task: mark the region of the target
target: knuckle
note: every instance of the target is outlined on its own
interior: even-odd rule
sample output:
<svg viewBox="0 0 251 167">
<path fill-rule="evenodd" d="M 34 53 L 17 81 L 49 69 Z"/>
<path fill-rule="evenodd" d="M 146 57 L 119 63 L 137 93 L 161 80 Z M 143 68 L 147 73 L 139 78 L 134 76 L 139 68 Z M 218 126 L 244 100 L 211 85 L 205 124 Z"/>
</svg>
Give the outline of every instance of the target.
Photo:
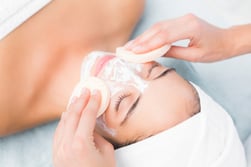
<svg viewBox="0 0 251 167">
<path fill-rule="evenodd" d="M 81 110 L 82 108 L 81 109 L 82 103 L 82 101 L 78 101 L 80 102 L 77 102 L 70 107 L 68 111 L 68 114 L 65 116 L 68 117 L 70 115 L 72 115 L 72 113 L 79 113 L 77 111 Z"/>
<path fill-rule="evenodd" d="M 189 13 L 184 16 L 187 20 L 193 21 L 191 20 L 196 20 L 197 18 L 197 16 L 192 13 Z"/>
<path fill-rule="evenodd" d="M 198 17 L 191 13 L 190 13 L 186 15 L 185 14 L 184 18 L 188 24 L 186 25 L 191 25 L 194 30 L 200 30 L 200 29 L 202 25 L 200 19 Z"/>
<path fill-rule="evenodd" d="M 99 103 L 100 103 L 98 98 L 94 97 L 93 96 L 90 100 L 89 105 L 88 103 L 88 108 L 86 109 L 91 110 L 97 110 L 99 107 Z"/>
<path fill-rule="evenodd" d="M 191 19 L 191 24 L 194 29 L 196 30 L 200 30 L 202 25 L 199 19 L 193 19 L 192 21 Z"/>
<path fill-rule="evenodd" d="M 160 43 L 165 43 L 169 41 L 167 40 L 171 38 L 171 34 L 167 31 L 169 30 L 159 30 L 161 31 L 157 34 L 159 35 L 156 35 L 156 37 Z"/>
<path fill-rule="evenodd" d="M 65 120 L 69 119 L 67 120 L 72 119 L 70 120 L 74 119 L 79 118 L 81 114 L 81 113 L 74 110 L 75 111 L 71 111 L 68 115 L 68 118 Z"/>
<path fill-rule="evenodd" d="M 159 22 L 155 23 L 152 27 L 154 29 L 159 30 L 163 28 L 163 22 Z"/>
<path fill-rule="evenodd" d="M 61 149 L 61 153 L 66 153 L 70 151 L 69 146 L 68 144 L 64 143 L 63 142 Z"/>
</svg>

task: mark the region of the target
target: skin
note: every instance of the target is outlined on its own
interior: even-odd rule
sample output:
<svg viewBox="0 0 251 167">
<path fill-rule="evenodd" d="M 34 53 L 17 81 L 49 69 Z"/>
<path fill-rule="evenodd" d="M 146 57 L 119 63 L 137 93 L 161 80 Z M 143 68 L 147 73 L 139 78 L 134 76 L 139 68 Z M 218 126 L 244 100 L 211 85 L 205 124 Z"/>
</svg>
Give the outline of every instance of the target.
<svg viewBox="0 0 251 167">
<path fill-rule="evenodd" d="M 87 59 L 84 60 L 83 65 L 85 65 L 85 71 L 90 71 L 90 73 L 85 73 L 83 77 L 97 77 L 105 81 L 110 90 L 111 94 L 110 102 L 106 111 L 98 120 L 97 125 L 97 132 L 113 143 L 116 147 L 144 139 L 145 138 L 170 128 L 194 115 L 199 109 L 197 104 L 198 100 L 197 96 L 192 85 L 176 73 L 174 69 L 165 67 L 154 61 L 142 64 L 129 63 L 124 61 L 117 57 L 111 57 L 110 54 L 104 54 L 100 57 L 94 54 L 90 54 Z M 99 62 L 103 60 L 109 60 L 100 68 Z M 106 129 L 102 126 L 105 125 Z M 110 130 L 107 131 L 106 128 Z"/>
<path fill-rule="evenodd" d="M 126 47 L 130 50 L 134 50 L 135 53 L 147 52 L 147 51 L 158 47 L 165 44 L 169 44 L 178 40 L 185 39 L 190 39 L 191 41 L 190 45 L 186 48 L 182 48 L 173 46 L 166 55 L 191 61 L 210 62 L 219 60 L 250 52 L 250 42 L 251 38 L 248 32 L 250 31 L 250 25 L 236 26 L 225 30 L 219 29 L 205 22 L 193 15 L 190 14 L 183 17 L 157 24 L 143 34 L 135 40 L 127 44 Z M 89 132 L 88 134 L 84 133 L 79 133 L 79 135 L 72 135 L 81 143 L 80 147 L 73 147 L 74 142 L 57 142 L 58 139 L 62 139 L 67 136 L 72 134 L 72 131 L 65 131 L 64 129 L 71 126 L 80 127 L 80 123 L 77 121 L 73 121 L 69 123 L 70 118 L 67 125 L 65 117 L 62 118 L 58 127 L 54 140 L 54 153 L 56 150 L 58 154 L 54 154 L 54 161 L 59 163 L 63 161 L 65 157 L 71 157 L 70 161 L 84 160 L 84 162 L 74 167 L 79 167 L 87 164 L 94 167 L 103 166 L 114 166 L 114 164 L 109 164 L 114 157 L 109 159 L 101 165 L 95 165 L 95 161 L 91 161 L 93 157 L 97 156 L 97 150 L 101 150 L 100 145 L 96 143 L 94 148 L 90 149 L 82 146 L 90 145 L 93 146 L 93 142 L 97 143 L 94 133 L 94 124 L 96 117 L 94 116 L 90 118 L 91 113 L 95 113 L 95 108 L 89 108 L 89 114 L 78 114 L 78 112 L 71 112 L 70 115 L 76 115 L 77 120 L 87 118 L 86 120 L 92 120 L 91 124 L 86 123 L 83 127 L 87 127 Z M 66 147 L 72 149 L 77 148 L 77 151 L 70 151 L 60 152 L 59 150 Z M 103 145 L 111 150 L 110 145 L 104 141 Z M 99 105 L 97 101 L 89 101 L 97 107 Z M 84 108 L 78 107 L 78 111 L 88 110 L 88 108 Z M 78 98 L 77 102 L 82 103 L 83 99 Z M 152 125 L 152 122 L 148 122 L 145 126 Z M 116 127 L 116 124 L 111 122 L 110 125 Z M 76 102 L 70 105 L 77 107 Z M 82 158 L 88 155 L 92 158 Z M 237 40 L 228 40 L 230 37 Z M 115 153 L 111 152 L 107 154 L 113 155 Z M 151 114 L 156 118 L 157 114 Z M 219 43 L 215 43 L 215 41 L 220 41 Z M 140 112 L 135 113 L 136 114 L 140 115 Z M 92 125 L 90 129 L 88 125 Z M 79 154 L 71 154 L 78 152 Z M 114 117 L 117 115 L 113 113 Z M 185 24 L 185 27 L 181 26 Z M 213 36 L 214 40 L 211 40 Z M 163 117 L 159 118 L 163 120 Z M 137 122 L 141 124 L 141 121 Z M 90 140 L 84 140 L 86 139 L 92 139 Z M 68 166 L 72 166 L 70 163 Z M 118 128 L 122 127 L 117 126 Z M 157 121 L 153 123 L 159 122 Z M 74 155 L 74 157 L 70 156 Z M 140 111 L 145 112 L 147 111 Z"/>
<path fill-rule="evenodd" d="M 228 28 L 223 29 L 210 24 L 207 22 L 192 14 L 187 14 L 187 15 L 177 18 L 156 23 L 137 38 L 130 42 L 125 45 L 125 48 L 136 53 L 143 53 L 160 47 L 166 44 L 171 44 L 175 42 L 180 40 L 184 40 L 188 39 L 190 41 L 188 47 L 172 46 L 165 56 L 180 59 L 186 60 L 194 62 L 213 62 L 222 60 L 230 58 L 251 52 L 251 36 L 250 34 L 251 24 L 242 25 L 238 25 Z"/>
<path fill-rule="evenodd" d="M 98 91 L 94 91 L 91 95 L 89 90 L 83 90 L 81 96 L 75 99 L 70 105 L 67 111 L 63 113 L 55 133 L 53 148 L 53 166 L 58 167 L 80 167 L 84 166 L 99 167 L 115 167 L 114 149 L 110 143 L 109 143 L 98 134 L 93 132 L 95 127 L 96 117 L 97 111 L 100 105 L 100 94 Z"/>
<path fill-rule="evenodd" d="M 115 132 L 115 135 L 113 135 L 98 126 L 97 127 L 97 131 L 110 141 L 117 147 L 129 144 L 133 142 L 141 140 L 170 128 L 183 121 L 189 118 L 197 112 L 198 112 L 197 97 L 192 86 L 174 71 L 155 62 L 150 62 L 142 65 L 142 70 L 138 75 L 148 82 L 148 86 L 142 93 L 138 90 L 125 86 L 115 96 L 111 97 L 111 102 L 103 117 L 105 124 L 108 128 Z M 123 96 L 124 93 L 127 96 L 121 100 L 119 104 L 118 111 L 114 104 L 118 101 L 117 97 Z M 134 104 L 135 106 L 134 110 L 130 111 L 130 110 Z M 165 75 L 161 75 L 167 70 L 169 71 Z M 158 98 L 155 98 L 157 94 Z M 145 121 L 138 121 L 143 120 Z"/>
<path fill-rule="evenodd" d="M 101 2 L 96 0 L 92 1 L 86 0 L 77 0 L 67 1 L 55 0 L 24 23 L 2 40 L 0 42 L 0 89 L 1 93 L 0 98 L 0 136 L 4 136 L 30 128 L 59 118 L 61 114 L 65 109 L 71 92 L 79 79 L 80 71 L 80 66 L 84 56 L 92 50 L 101 50 L 114 52 L 116 47 L 123 45 L 128 39 L 143 11 L 144 0 L 140 0 L 136 2 L 132 0 L 122 1 L 116 1 L 112 0 Z"/>
<path fill-rule="evenodd" d="M 83 166 L 102 167 L 107 166 L 111 167 L 115 166 L 114 149 L 112 145 L 103 138 L 104 137 L 117 146 L 119 146 L 133 142 L 138 141 L 172 127 L 196 114 L 199 110 L 198 97 L 192 86 L 174 71 L 169 71 L 166 75 L 159 77 L 167 68 L 160 65 L 156 66 L 156 62 L 150 62 L 143 65 L 140 75 L 149 81 L 149 85 L 143 93 L 137 106 L 123 125 L 120 125 L 123 121 L 129 109 L 139 94 L 137 90 L 131 88 L 131 95 L 121 101 L 118 111 L 116 111 L 113 104 L 117 101 L 117 98 L 111 97 L 109 106 L 103 116 L 107 127 L 116 131 L 114 137 L 105 131 L 96 124 L 96 117 L 100 104 L 100 94 L 95 90 L 90 96 L 90 91 L 83 87 L 80 97 L 73 97 L 74 100 L 70 103 L 68 110 L 63 114 L 55 133 L 53 148 L 53 161 L 55 167 L 79 167 Z M 150 75 L 148 70 L 154 67 L 150 73 Z M 129 90 L 125 86 L 124 90 Z M 158 95 L 158 100 L 155 96 Z M 125 91 L 118 91 L 120 93 Z M 157 79 L 153 78 L 160 77 Z"/>
</svg>

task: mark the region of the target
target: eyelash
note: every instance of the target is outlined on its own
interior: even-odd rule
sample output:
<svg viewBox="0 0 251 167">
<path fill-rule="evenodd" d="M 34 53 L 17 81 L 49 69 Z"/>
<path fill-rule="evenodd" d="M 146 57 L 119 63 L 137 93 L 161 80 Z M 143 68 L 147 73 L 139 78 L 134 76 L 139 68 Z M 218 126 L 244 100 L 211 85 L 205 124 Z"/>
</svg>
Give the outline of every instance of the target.
<svg viewBox="0 0 251 167">
<path fill-rule="evenodd" d="M 116 111 L 118 111 L 120 103 L 122 102 L 122 100 L 131 95 L 129 94 L 131 93 L 124 93 L 120 95 L 119 95 L 117 99 L 116 98 L 115 107 Z"/>
</svg>

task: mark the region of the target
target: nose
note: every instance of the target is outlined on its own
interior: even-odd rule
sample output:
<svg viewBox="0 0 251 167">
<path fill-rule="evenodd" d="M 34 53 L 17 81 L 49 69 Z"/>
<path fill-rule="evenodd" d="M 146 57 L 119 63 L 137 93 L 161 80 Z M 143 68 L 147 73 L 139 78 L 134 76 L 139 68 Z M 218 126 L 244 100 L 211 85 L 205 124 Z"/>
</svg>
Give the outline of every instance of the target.
<svg viewBox="0 0 251 167">
<path fill-rule="evenodd" d="M 94 64 L 93 75 L 96 76 L 100 73 L 107 63 L 114 58 L 116 57 L 112 55 L 106 55 L 104 56 L 103 56 L 97 59 L 96 63 Z"/>
</svg>

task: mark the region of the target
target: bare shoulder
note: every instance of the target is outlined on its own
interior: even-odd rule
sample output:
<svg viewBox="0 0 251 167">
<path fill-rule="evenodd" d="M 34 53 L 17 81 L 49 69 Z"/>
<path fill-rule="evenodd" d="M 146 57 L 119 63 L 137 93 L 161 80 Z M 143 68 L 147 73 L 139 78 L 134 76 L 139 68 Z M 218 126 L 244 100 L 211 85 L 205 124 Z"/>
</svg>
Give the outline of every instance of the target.
<svg viewBox="0 0 251 167">
<path fill-rule="evenodd" d="M 105 1 L 95 0 L 80 0 L 65 1 L 55 0 L 33 16 L 4 39 L 0 41 L 0 121 L 0 135 L 14 133 L 58 118 L 65 108 L 70 93 L 77 81 L 80 69 L 81 61 L 86 54 L 91 50 L 102 50 L 111 51 L 127 41 L 142 13 L 144 5 L 144 0 L 126 0 L 122 1 L 112 0 Z"/>
</svg>

